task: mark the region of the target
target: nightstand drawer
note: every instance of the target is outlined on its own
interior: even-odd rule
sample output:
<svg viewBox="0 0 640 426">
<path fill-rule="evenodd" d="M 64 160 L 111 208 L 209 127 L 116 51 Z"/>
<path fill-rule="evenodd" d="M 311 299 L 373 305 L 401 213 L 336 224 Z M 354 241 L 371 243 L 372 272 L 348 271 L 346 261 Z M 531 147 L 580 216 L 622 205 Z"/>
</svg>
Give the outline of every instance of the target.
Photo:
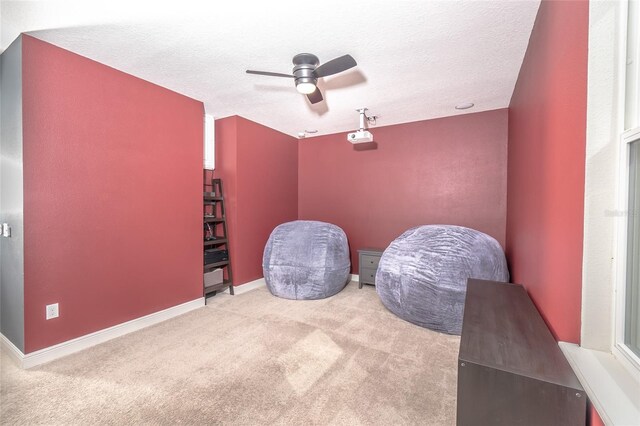
<svg viewBox="0 0 640 426">
<path fill-rule="evenodd" d="M 359 274 L 360 283 L 369 284 L 375 284 L 375 278 L 377 270 L 378 269 L 370 268 L 366 268 L 362 267 L 364 268 L 360 268 L 360 276 Z"/>
<path fill-rule="evenodd" d="M 359 264 L 359 278 L 360 276 L 359 288 L 363 288 L 363 284 L 368 284 L 375 285 L 375 276 L 378 268 L 379 262 L 384 250 L 382 249 L 364 248 L 358 250 L 359 258 L 358 256 Z"/>
<path fill-rule="evenodd" d="M 379 260 L 380 260 L 380 256 L 367 255 L 363 254 L 361 256 L 360 264 L 360 268 L 373 268 L 374 270 L 378 268 Z"/>
</svg>

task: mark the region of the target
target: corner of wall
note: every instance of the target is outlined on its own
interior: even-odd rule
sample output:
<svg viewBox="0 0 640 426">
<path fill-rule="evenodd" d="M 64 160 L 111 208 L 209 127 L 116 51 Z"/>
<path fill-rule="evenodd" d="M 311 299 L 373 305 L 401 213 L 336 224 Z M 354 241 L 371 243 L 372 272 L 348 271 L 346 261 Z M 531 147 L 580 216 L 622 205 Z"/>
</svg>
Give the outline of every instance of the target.
<svg viewBox="0 0 640 426">
<path fill-rule="evenodd" d="M 167 308 L 202 295 L 202 253 L 197 244 L 202 241 L 202 231 L 198 224 L 202 217 L 201 179 L 203 135 L 202 103 L 190 98 L 33 37 L 24 37 L 22 95 L 23 111 L 25 255 L 24 314 L 26 354 Z M 52 303 L 60 303 L 60 317 L 52 321 L 45 320 L 44 307 Z M 166 227 L 170 222 L 181 226 Z M 171 209 L 157 207 L 171 204 Z"/>
<path fill-rule="evenodd" d="M 265 242 L 274 226 L 284 221 L 297 219 L 298 208 L 297 175 L 298 162 L 297 149 L 295 138 L 240 116 L 232 116 L 218 121 L 216 127 L 216 155 L 220 162 L 220 167 L 216 166 L 216 174 L 231 184 L 225 184 L 225 197 L 231 201 L 229 208 L 229 227 L 231 258 L 235 286 L 252 281 L 262 276 L 261 260 Z"/>
<path fill-rule="evenodd" d="M 583 251 L 585 122 L 586 118 L 588 35 L 588 2 L 564 2 L 542 1 L 537 16 L 509 106 L 507 166 L 508 170 L 506 250 L 513 280 L 524 285 L 556 338 L 577 343 L 580 339 L 580 325 Z"/>
<path fill-rule="evenodd" d="M 13 228 L 11 238 L 0 237 L 0 315 L 1 333 L 19 350 L 24 352 L 24 203 L 23 140 L 22 93 L 23 89 L 23 41 L 21 35 L 0 56 L 1 95 L 0 118 L 0 222 L 7 223 Z"/>
</svg>

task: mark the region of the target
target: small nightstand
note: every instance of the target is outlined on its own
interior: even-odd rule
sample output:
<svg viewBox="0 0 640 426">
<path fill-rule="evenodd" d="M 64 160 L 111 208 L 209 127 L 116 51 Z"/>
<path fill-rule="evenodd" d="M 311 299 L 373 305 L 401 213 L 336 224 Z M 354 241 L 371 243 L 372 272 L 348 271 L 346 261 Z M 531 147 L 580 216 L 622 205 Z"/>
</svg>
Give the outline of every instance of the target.
<svg viewBox="0 0 640 426">
<path fill-rule="evenodd" d="M 359 288 L 363 288 L 363 284 L 375 285 L 375 278 L 379 262 L 384 250 L 375 248 L 358 249 L 359 257 Z"/>
</svg>

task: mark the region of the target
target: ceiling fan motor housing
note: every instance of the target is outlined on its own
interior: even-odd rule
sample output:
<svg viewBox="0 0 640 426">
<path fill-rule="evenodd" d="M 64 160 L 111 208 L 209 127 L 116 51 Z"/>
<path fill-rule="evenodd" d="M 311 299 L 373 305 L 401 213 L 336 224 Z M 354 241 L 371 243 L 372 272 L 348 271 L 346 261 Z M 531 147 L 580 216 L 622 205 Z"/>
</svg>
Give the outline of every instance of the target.
<svg viewBox="0 0 640 426">
<path fill-rule="evenodd" d="M 310 83 L 316 86 L 317 78 L 314 73 L 315 70 L 319 64 L 319 60 L 314 54 L 302 53 L 294 56 L 293 61 L 294 66 L 292 74 L 294 75 L 296 86 L 303 83 Z"/>
</svg>

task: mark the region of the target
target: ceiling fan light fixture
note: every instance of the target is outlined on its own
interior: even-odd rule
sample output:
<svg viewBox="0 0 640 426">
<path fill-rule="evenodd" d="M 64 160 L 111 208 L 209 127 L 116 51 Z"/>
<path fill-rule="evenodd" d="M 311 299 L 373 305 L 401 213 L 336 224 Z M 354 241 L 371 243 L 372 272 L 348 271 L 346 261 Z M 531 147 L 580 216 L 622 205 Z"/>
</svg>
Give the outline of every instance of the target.
<svg viewBox="0 0 640 426">
<path fill-rule="evenodd" d="M 301 82 L 296 84 L 296 88 L 299 93 L 304 94 L 309 94 L 313 93 L 316 89 L 316 85 L 310 82 Z"/>
<path fill-rule="evenodd" d="M 316 85 L 318 79 L 336 74 L 347 70 L 356 66 L 356 61 L 349 55 L 344 55 L 319 65 L 319 60 L 314 54 L 302 53 L 294 56 L 292 61 L 294 66 L 291 74 L 286 74 L 266 71 L 246 70 L 246 73 L 278 77 L 290 78 L 294 78 L 297 91 L 306 96 L 310 104 L 315 104 L 323 101 L 324 99 L 320 90 Z"/>
</svg>

